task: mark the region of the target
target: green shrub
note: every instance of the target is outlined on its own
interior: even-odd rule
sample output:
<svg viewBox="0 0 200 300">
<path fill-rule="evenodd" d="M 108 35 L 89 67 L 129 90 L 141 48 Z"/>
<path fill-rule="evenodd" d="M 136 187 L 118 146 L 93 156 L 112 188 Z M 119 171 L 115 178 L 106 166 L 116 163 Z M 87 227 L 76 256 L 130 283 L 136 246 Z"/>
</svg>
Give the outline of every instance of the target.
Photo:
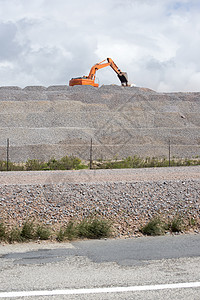
<svg viewBox="0 0 200 300">
<path fill-rule="evenodd" d="M 43 164 L 42 162 L 36 159 L 30 159 L 26 162 L 25 167 L 27 171 L 31 171 L 42 170 Z"/>
<path fill-rule="evenodd" d="M 36 232 L 35 236 L 40 239 L 43 240 L 48 240 L 51 234 L 51 231 L 46 227 L 42 225 L 39 225 L 36 230 Z"/>
<path fill-rule="evenodd" d="M 62 228 L 61 227 L 57 234 L 57 238 L 56 239 L 60 242 L 66 239 L 71 240 L 72 240 L 77 237 L 77 227 L 74 223 L 70 221 L 66 227 Z"/>
<path fill-rule="evenodd" d="M 179 232 L 183 230 L 184 224 L 184 223 L 181 217 L 179 215 L 178 217 L 174 217 L 170 223 L 169 221 L 168 227 L 171 232 Z"/>
<path fill-rule="evenodd" d="M 189 217 L 189 226 L 193 227 L 197 225 L 197 220 L 195 218 L 191 217 L 190 219 Z"/>
<path fill-rule="evenodd" d="M 11 171 L 22 171 L 24 170 L 24 166 L 20 164 L 14 163 L 13 163 L 9 161 L 8 164 L 8 170 Z M 0 160 L 0 171 L 7 171 L 7 162 L 5 161 Z"/>
<path fill-rule="evenodd" d="M 23 240 L 22 236 L 21 235 L 21 231 L 17 228 L 12 228 L 8 235 L 8 241 L 9 243 L 18 242 L 22 242 Z"/>
<path fill-rule="evenodd" d="M 62 158 L 61 157 L 60 163 L 63 169 L 67 169 L 65 170 L 72 169 L 78 169 L 79 164 L 80 166 L 81 160 L 79 158 L 72 156 L 66 156 Z"/>
<path fill-rule="evenodd" d="M 7 168 L 6 163 L 5 161 L 0 161 L 0 171 L 6 171 Z"/>
<path fill-rule="evenodd" d="M 143 234 L 152 236 L 163 235 L 165 232 L 165 224 L 159 219 L 161 218 L 155 218 L 151 220 L 147 223 L 147 224 L 140 229 L 140 230 Z"/>
<path fill-rule="evenodd" d="M 59 170 L 60 168 L 59 162 L 54 158 L 51 158 L 46 164 L 46 166 L 47 164 L 46 169 L 53 170 Z"/>
<path fill-rule="evenodd" d="M 78 224 L 78 236 L 80 237 L 92 239 L 97 239 L 107 237 L 109 237 L 111 233 L 111 227 L 110 222 L 109 222 L 106 220 L 100 220 L 96 218 L 94 219 L 84 220 Z"/>
<path fill-rule="evenodd" d="M 79 158 L 72 156 L 66 156 L 60 159 L 51 158 L 48 162 L 43 162 L 39 160 L 36 159 L 28 160 L 25 165 L 25 169 L 28 170 L 34 170 L 32 171 L 41 170 L 65 170 L 80 169 L 87 168 L 87 166 L 81 164 L 81 160 Z"/>
<path fill-rule="evenodd" d="M 132 157 L 130 156 L 124 159 L 120 160 L 112 160 L 103 162 L 100 164 L 98 164 L 97 168 L 105 169 L 130 168 L 135 168 L 164 167 L 168 167 L 169 165 L 169 161 L 166 157 L 162 158 L 153 157 L 151 158 L 149 157 L 143 158 L 136 155 Z M 174 157 L 173 157 L 170 162 L 171 167 L 172 166 L 181 166 L 198 165 L 200 164 L 200 160 L 196 158 L 190 159 L 178 159 Z"/>
<path fill-rule="evenodd" d="M 62 242 L 65 238 L 65 234 L 63 229 L 61 227 L 60 229 L 57 233 L 56 237 L 57 241 Z"/>
<path fill-rule="evenodd" d="M 0 241 L 7 239 L 6 238 L 6 230 L 5 226 L 1 221 L 0 226 Z"/>
<path fill-rule="evenodd" d="M 21 235 L 22 239 L 26 239 L 24 240 L 30 239 L 34 239 L 35 237 L 35 232 L 33 222 L 25 222 L 23 226 L 21 231 Z"/>
<path fill-rule="evenodd" d="M 69 240 L 71 240 L 77 237 L 77 225 L 76 227 L 74 223 L 70 221 L 65 229 L 64 234 L 65 237 Z"/>
<path fill-rule="evenodd" d="M 67 226 L 66 228 L 60 228 L 60 229 L 57 234 L 57 239 L 58 241 L 62 241 L 66 239 L 71 240 L 72 240 L 78 237 L 92 239 L 97 239 L 105 237 L 109 237 L 111 233 L 111 227 L 110 222 L 106 221 L 107 220 L 91 219 L 86 219 L 77 224 L 74 224 L 74 223 L 70 221 Z"/>
</svg>

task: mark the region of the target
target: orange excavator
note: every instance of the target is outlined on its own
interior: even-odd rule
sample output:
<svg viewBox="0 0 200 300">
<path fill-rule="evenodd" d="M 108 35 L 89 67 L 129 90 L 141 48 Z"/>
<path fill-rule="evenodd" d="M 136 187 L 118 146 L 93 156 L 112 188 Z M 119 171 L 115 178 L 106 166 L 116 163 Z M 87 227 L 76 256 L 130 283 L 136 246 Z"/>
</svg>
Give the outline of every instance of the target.
<svg viewBox="0 0 200 300">
<path fill-rule="evenodd" d="M 120 70 L 111 58 L 107 58 L 107 63 L 106 61 L 105 63 L 106 59 L 101 62 L 96 64 L 92 67 L 88 76 L 73 78 L 69 81 L 69 86 L 80 85 L 88 85 L 96 87 L 100 86 L 99 85 L 98 83 L 95 83 L 96 71 L 102 68 L 109 66 L 116 72 L 118 77 L 121 82 L 122 86 L 128 86 L 128 80 L 127 73 Z"/>
</svg>

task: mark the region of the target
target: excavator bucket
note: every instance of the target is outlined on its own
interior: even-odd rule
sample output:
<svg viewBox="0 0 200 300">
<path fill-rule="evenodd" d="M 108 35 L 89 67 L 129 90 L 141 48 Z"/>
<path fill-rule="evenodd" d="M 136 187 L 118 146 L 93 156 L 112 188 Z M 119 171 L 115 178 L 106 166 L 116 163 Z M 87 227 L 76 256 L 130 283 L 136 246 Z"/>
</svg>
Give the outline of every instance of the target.
<svg viewBox="0 0 200 300">
<path fill-rule="evenodd" d="M 119 79 L 121 82 L 122 86 L 128 86 L 128 76 L 126 72 L 121 72 L 121 73 L 117 75 Z"/>
</svg>

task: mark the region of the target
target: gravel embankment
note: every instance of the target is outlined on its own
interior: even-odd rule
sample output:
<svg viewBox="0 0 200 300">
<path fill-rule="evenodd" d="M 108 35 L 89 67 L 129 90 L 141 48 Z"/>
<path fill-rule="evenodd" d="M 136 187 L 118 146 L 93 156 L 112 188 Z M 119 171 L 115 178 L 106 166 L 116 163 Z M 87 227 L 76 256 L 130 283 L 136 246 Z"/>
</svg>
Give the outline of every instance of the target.
<svg viewBox="0 0 200 300">
<path fill-rule="evenodd" d="M 169 139 L 171 147 L 171 157 L 182 158 L 190 158 L 200 156 L 200 93 L 159 93 L 145 88 L 116 86 L 110 85 L 97 88 L 86 86 L 75 86 L 71 87 L 66 86 L 52 86 L 47 88 L 40 86 L 30 86 L 23 89 L 16 87 L 0 87 L 0 160 L 6 160 L 6 139 L 10 138 L 10 161 L 15 162 L 24 162 L 31 158 L 46 161 L 53 157 L 57 159 L 69 155 L 73 155 L 87 161 L 89 157 L 91 137 L 93 142 L 93 156 L 95 160 L 101 159 L 105 160 L 114 158 L 123 159 L 129 156 L 152 157 L 168 157 Z"/>
<path fill-rule="evenodd" d="M 195 167 L 163 168 L 141 169 L 111 170 L 104 170 L 92 171 L 88 170 L 76 171 L 29 172 L 4 172 L 0 173 L 0 217 L 8 224 L 21 224 L 27 219 L 33 219 L 57 227 L 65 223 L 71 219 L 79 220 L 87 216 L 96 215 L 112 220 L 117 233 L 123 235 L 130 235 L 137 234 L 139 227 L 153 216 L 158 213 L 166 218 L 171 217 L 177 214 L 194 217 L 200 220 L 200 166 Z"/>
</svg>

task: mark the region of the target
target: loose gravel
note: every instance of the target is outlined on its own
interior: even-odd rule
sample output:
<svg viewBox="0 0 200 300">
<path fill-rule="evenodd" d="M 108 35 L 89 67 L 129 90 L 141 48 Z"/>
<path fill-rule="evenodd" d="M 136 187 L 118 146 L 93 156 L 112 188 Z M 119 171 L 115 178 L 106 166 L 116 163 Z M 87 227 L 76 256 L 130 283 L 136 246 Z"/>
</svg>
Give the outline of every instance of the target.
<svg viewBox="0 0 200 300">
<path fill-rule="evenodd" d="M 116 236 L 126 236 L 139 235 L 139 227 L 156 215 L 160 216 L 167 219 L 179 214 L 185 218 L 192 217 L 198 220 L 200 219 L 200 166 L 196 167 L 186 167 L 139 169 L 103 170 L 60 171 L 36 172 L 0 172 L 0 217 L 9 225 L 16 224 L 20 226 L 27 220 L 34 220 L 57 228 L 65 224 L 71 219 L 76 221 L 87 217 L 96 216 L 104 218 L 112 221 Z"/>
</svg>

